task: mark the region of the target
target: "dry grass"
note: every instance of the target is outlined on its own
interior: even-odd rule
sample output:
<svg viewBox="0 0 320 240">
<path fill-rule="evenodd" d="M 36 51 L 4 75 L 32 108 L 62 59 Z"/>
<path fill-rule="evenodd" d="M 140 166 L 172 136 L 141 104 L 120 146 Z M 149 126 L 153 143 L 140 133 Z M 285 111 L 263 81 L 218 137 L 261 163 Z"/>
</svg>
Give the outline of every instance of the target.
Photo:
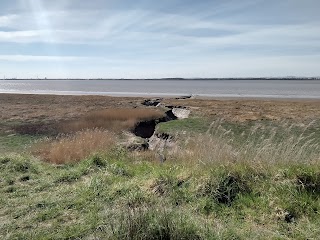
<svg viewBox="0 0 320 240">
<path fill-rule="evenodd" d="M 106 151 L 113 147 L 116 141 L 116 136 L 108 131 L 104 131 L 97 129 L 92 130 L 87 130 L 73 134 L 68 136 L 60 137 L 53 141 L 49 140 L 41 142 L 34 146 L 33 150 L 33 154 L 37 155 L 45 161 L 56 164 L 61 164 L 77 162 L 86 158 L 95 153 Z"/>
<path fill-rule="evenodd" d="M 193 136 L 184 141 L 179 148 L 175 148 L 173 152 L 168 152 L 169 157 L 166 159 L 174 159 L 178 161 L 182 161 L 186 164 L 197 164 L 220 163 L 228 163 L 236 161 L 236 154 L 235 150 L 227 141 L 204 134 L 204 135 Z"/>
<path fill-rule="evenodd" d="M 67 133 L 80 131 L 86 129 L 91 129 L 96 128 L 107 129 L 111 131 L 118 132 L 124 130 L 128 130 L 134 127 L 136 123 L 142 120 L 147 120 L 164 117 L 164 115 L 161 111 L 152 109 L 126 109 L 110 109 L 88 113 L 84 116 L 76 120 L 67 122 L 60 125 L 60 132 Z"/>
<path fill-rule="evenodd" d="M 177 100 L 171 99 L 163 101 L 165 105 L 176 105 L 185 106 L 191 108 L 193 113 L 219 118 L 223 118 L 229 121 L 238 122 L 243 122 L 268 119 L 269 120 L 291 120 L 297 122 L 309 121 L 312 119 L 319 119 L 320 115 L 320 100 L 304 100 L 274 99 L 270 100 L 264 99 L 237 99 L 231 100 L 223 99 L 225 100 L 201 99 L 195 99 Z"/>
<path fill-rule="evenodd" d="M 304 134 L 312 124 L 306 126 L 303 130 L 301 134 L 297 135 L 293 129 L 294 125 L 289 125 L 286 123 L 282 123 L 282 127 L 269 130 L 259 129 L 258 125 L 252 127 L 247 137 L 241 141 L 237 140 L 233 132 L 222 127 L 220 120 L 212 123 L 207 132 L 203 134 L 186 138 L 175 151 L 170 153 L 170 159 L 175 159 L 182 160 L 183 162 L 199 164 L 221 163 L 225 164 L 238 162 L 249 163 L 252 165 L 265 164 L 271 165 L 278 164 L 313 163 L 319 161 L 320 145 L 316 137 L 312 134 Z"/>
<path fill-rule="evenodd" d="M 133 128 L 138 121 L 163 117 L 163 113 L 159 111 L 150 109 L 108 109 L 108 110 L 92 112 L 85 115 L 77 120 L 65 122 L 59 125 L 57 132 L 65 134 L 64 136 L 60 136 L 53 140 L 47 140 L 37 144 L 33 148 L 33 154 L 48 162 L 58 164 L 70 163 L 79 161 L 95 153 L 110 149 L 116 142 L 116 138 L 115 133 Z"/>
<path fill-rule="evenodd" d="M 0 110 L 0 121 L 11 121 L 27 123 L 32 123 L 45 121 L 49 122 L 59 122 L 62 120 L 69 120 L 80 116 L 88 112 L 96 111 L 115 108 L 133 108 L 139 106 L 142 100 L 141 98 L 136 98 L 124 97 L 124 98 L 104 96 L 83 96 L 61 95 L 38 95 L 16 94 L 0 94 L 1 109 Z M 49 107 L 51 111 L 48 111 Z"/>
<path fill-rule="evenodd" d="M 164 117 L 164 113 L 159 110 L 151 109 L 147 109 L 143 108 L 139 109 L 134 108 L 130 109 L 124 108 L 117 109 L 111 109 L 89 112 L 83 115 L 76 118 L 75 117 L 71 120 L 63 120 L 55 122 L 56 123 L 42 121 L 37 123 L 20 124 L 12 127 L 15 133 L 33 135 L 47 135 L 54 136 L 62 133 L 64 134 L 69 133 L 76 132 L 88 129 L 96 129 L 94 128 L 106 129 L 115 132 L 119 132 L 125 130 L 130 130 L 140 121 L 154 119 Z"/>
</svg>

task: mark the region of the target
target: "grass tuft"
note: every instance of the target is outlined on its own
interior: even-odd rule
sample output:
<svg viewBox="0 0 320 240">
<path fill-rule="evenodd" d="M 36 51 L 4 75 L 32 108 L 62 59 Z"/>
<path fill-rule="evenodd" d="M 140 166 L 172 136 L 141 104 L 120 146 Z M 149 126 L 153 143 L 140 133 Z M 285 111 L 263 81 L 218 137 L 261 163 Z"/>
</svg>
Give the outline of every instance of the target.
<svg viewBox="0 0 320 240">
<path fill-rule="evenodd" d="M 107 165 L 107 161 L 100 156 L 99 155 L 95 155 L 92 157 L 92 161 L 93 165 L 97 166 L 99 168 L 106 167 Z"/>
<path fill-rule="evenodd" d="M 202 236 L 198 233 L 198 229 L 188 218 L 183 215 L 176 212 L 163 209 L 164 210 L 160 210 L 152 208 L 148 208 L 144 209 L 140 208 L 134 211 L 122 212 L 119 218 L 120 220 L 118 223 L 111 225 L 114 239 L 141 239 L 150 240 L 173 239 L 171 240 L 180 239 L 180 240 L 187 239 L 192 239 L 196 240 L 198 239 L 202 239 Z"/>
<path fill-rule="evenodd" d="M 218 185 L 217 189 L 215 191 L 214 198 L 217 202 L 229 205 L 234 201 L 239 194 L 245 194 L 250 192 L 250 190 L 245 182 L 239 176 L 235 175 L 229 175 L 223 178 L 222 178 Z"/>
<path fill-rule="evenodd" d="M 245 179 L 241 178 L 239 174 L 226 173 L 228 174 L 222 174 L 222 176 L 209 178 L 204 184 L 200 185 L 199 192 L 201 196 L 207 196 L 211 198 L 218 203 L 225 204 L 230 206 L 233 202 L 240 194 L 242 195 L 250 193 L 250 189 Z"/>
</svg>

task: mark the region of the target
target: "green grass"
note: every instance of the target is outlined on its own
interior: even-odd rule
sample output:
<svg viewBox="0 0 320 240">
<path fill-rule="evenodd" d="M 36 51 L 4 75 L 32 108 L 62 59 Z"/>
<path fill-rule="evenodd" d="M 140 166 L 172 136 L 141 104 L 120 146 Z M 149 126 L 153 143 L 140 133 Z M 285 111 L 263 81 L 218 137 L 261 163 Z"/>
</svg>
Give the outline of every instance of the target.
<svg viewBox="0 0 320 240">
<path fill-rule="evenodd" d="M 320 221 L 320 194 L 319 165 L 310 165 L 299 164 L 290 166 L 280 165 L 275 166 L 253 167 L 247 164 L 213 164 L 209 167 L 189 167 L 183 164 L 163 164 L 141 161 L 122 149 L 114 149 L 111 153 L 104 155 L 95 155 L 77 164 L 60 166 L 50 165 L 29 157 L 1 157 L 0 162 L 0 239 L 209 239 L 315 239 L 320 233 L 319 227 Z"/>
<path fill-rule="evenodd" d="M 20 153 L 24 151 L 35 141 L 41 138 L 41 136 L 24 135 L 16 134 L 0 134 L 0 153 L 9 153 L 20 152 Z"/>
<path fill-rule="evenodd" d="M 163 123 L 160 123 L 157 127 L 157 131 L 161 133 L 167 133 L 172 134 L 179 133 L 184 131 L 186 132 L 199 133 L 203 133 L 207 131 L 210 124 L 209 120 L 201 118 L 194 117 L 192 118 L 185 119 L 179 120 L 175 120 Z"/>
</svg>

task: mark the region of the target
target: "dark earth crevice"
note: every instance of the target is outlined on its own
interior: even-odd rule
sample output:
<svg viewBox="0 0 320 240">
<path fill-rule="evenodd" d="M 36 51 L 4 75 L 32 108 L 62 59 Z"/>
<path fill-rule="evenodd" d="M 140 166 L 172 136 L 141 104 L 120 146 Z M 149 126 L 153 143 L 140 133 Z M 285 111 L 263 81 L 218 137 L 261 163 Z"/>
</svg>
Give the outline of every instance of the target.
<svg viewBox="0 0 320 240">
<path fill-rule="evenodd" d="M 133 132 L 136 136 L 144 138 L 150 138 L 153 134 L 155 130 L 157 123 L 156 125 L 156 120 L 151 120 L 147 121 L 139 122 L 134 129 Z"/>
<path fill-rule="evenodd" d="M 172 110 L 170 110 L 165 113 L 166 115 L 166 116 L 161 118 L 145 121 L 139 122 L 132 131 L 136 136 L 144 138 L 150 138 L 154 134 L 156 127 L 157 124 L 164 122 L 173 121 L 171 120 L 175 120 L 178 118 L 173 114 Z"/>
</svg>

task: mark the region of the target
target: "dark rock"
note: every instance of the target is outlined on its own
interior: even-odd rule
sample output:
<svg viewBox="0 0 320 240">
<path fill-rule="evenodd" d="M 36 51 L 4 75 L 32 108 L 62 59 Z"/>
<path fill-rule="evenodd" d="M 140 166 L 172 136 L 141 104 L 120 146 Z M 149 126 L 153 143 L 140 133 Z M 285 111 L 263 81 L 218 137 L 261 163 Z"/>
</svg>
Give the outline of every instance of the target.
<svg viewBox="0 0 320 240">
<path fill-rule="evenodd" d="M 294 222 L 294 215 L 288 212 L 286 212 L 284 218 L 287 223 L 291 223 Z"/>
<path fill-rule="evenodd" d="M 167 105 L 164 107 L 171 109 L 175 108 L 188 109 L 184 106 L 175 106 L 171 105 Z"/>
<path fill-rule="evenodd" d="M 162 100 L 163 99 L 147 99 L 143 101 L 142 104 L 146 106 L 159 106 Z"/>
<path fill-rule="evenodd" d="M 175 99 L 180 100 L 188 99 L 192 98 L 192 95 L 187 95 L 189 96 L 184 96 L 178 97 Z"/>
</svg>

